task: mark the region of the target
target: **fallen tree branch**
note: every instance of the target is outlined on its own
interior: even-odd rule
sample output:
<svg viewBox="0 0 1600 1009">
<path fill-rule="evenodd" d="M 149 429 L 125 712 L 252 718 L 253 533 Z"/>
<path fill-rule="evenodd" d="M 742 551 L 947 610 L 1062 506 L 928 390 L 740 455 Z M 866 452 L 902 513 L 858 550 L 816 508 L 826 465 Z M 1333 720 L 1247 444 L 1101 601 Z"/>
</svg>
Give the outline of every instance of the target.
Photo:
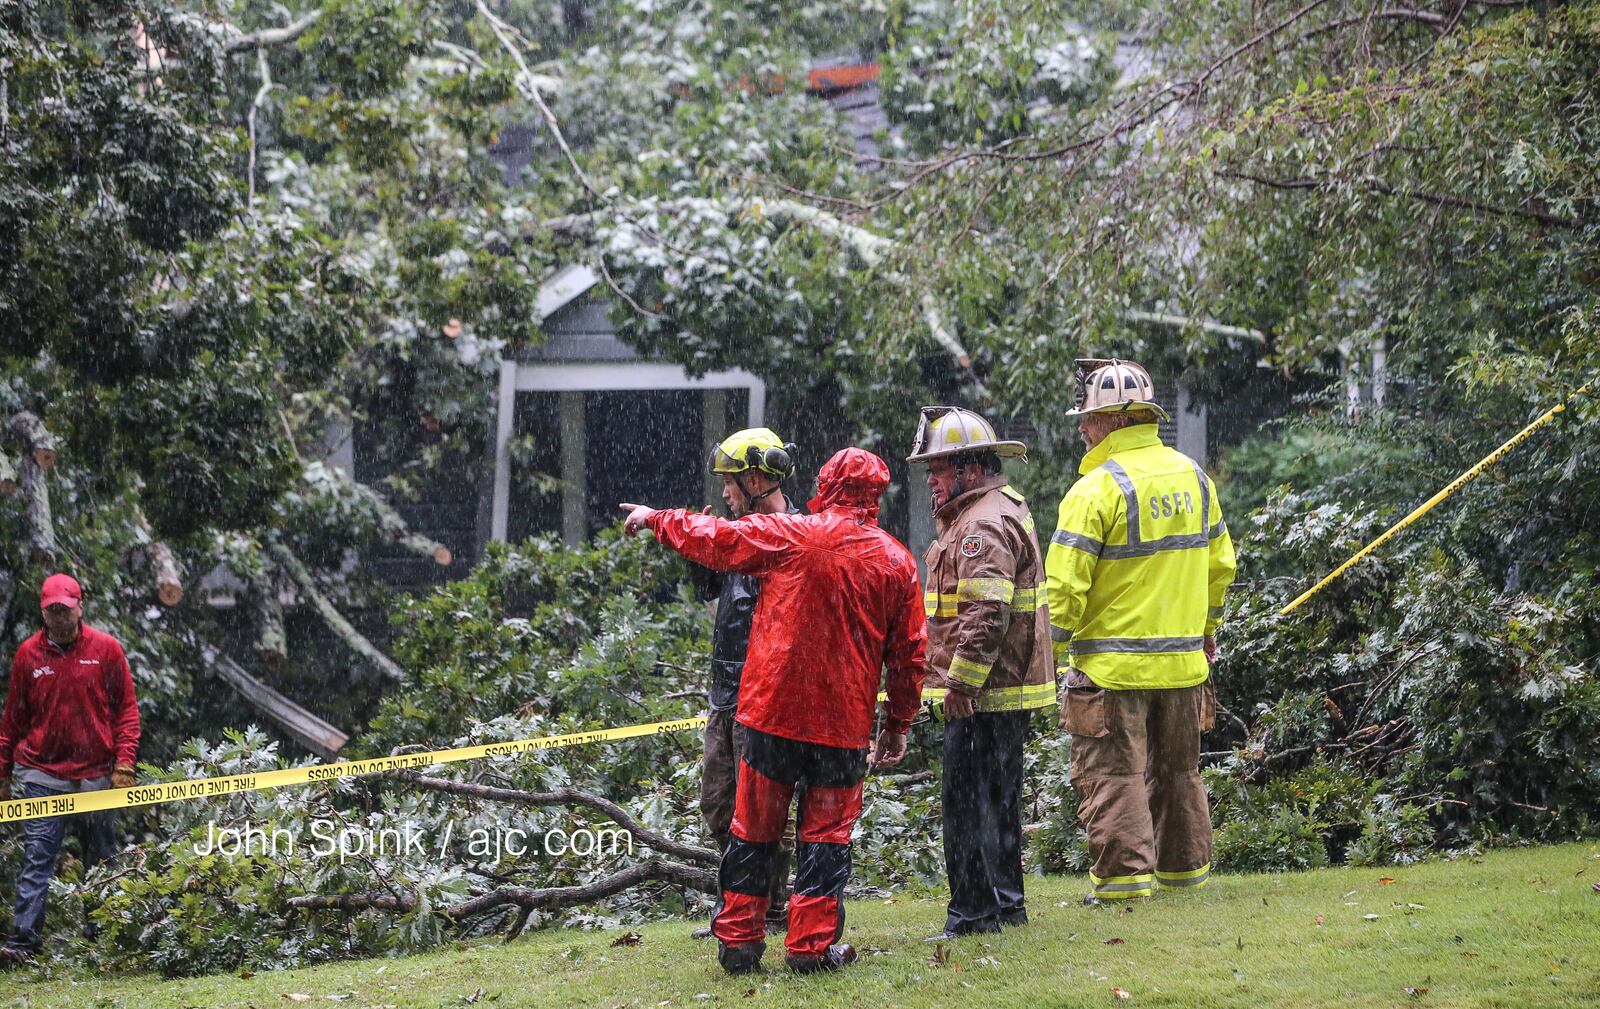
<svg viewBox="0 0 1600 1009">
<path fill-rule="evenodd" d="M 226 43 L 223 50 L 226 55 L 236 55 L 264 47 L 280 45 L 295 41 L 317 22 L 322 14 L 322 10 L 314 10 L 291 24 L 278 28 L 264 29 L 240 35 Z"/>
<path fill-rule="evenodd" d="M 170 608 L 175 606 L 182 600 L 184 592 L 182 585 L 182 570 L 169 546 L 164 542 L 157 540 L 149 543 L 148 554 L 157 589 L 157 596 L 162 605 Z"/>
<path fill-rule="evenodd" d="M 377 492 L 357 482 L 356 486 L 366 492 L 379 517 L 380 526 L 390 541 L 419 556 L 431 559 L 439 566 L 449 566 L 453 560 L 453 552 L 447 546 L 411 529 L 395 509 Z"/>
<path fill-rule="evenodd" d="M 55 466 L 58 458 L 56 440 L 36 415 L 29 411 L 24 410 L 14 413 L 10 422 L 12 430 L 20 437 L 25 447 L 40 468 L 49 469 Z"/>
<path fill-rule="evenodd" d="M 1394 186 L 1372 177 L 1345 181 L 1379 194 L 1406 198 L 1436 206 L 1503 216 L 1518 217 L 1554 227 L 1575 228 L 1584 226 L 1585 222 L 1532 209 L 1493 204 L 1451 194 Z M 1334 188 L 1341 180 L 1332 177 L 1324 178 L 1307 177 L 1275 178 L 1248 172 L 1219 172 L 1220 177 L 1244 181 L 1280 190 L 1321 190 Z"/>
<path fill-rule="evenodd" d="M 453 562 L 453 552 L 446 546 L 411 529 L 404 519 L 381 493 L 367 485 L 352 479 L 338 470 L 322 467 L 322 472 L 345 484 L 350 492 L 375 516 L 380 530 L 386 539 L 421 557 L 432 559 L 438 566 L 447 566 Z"/>
<path fill-rule="evenodd" d="M 442 914 L 456 921 L 494 908 L 511 905 L 530 912 L 537 909 L 568 907 L 594 902 L 646 882 L 658 881 L 676 884 L 709 894 L 718 892 L 716 874 L 707 870 L 658 859 L 649 859 L 587 884 L 549 888 L 503 887 L 441 909 Z M 375 893 L 307 895 L 289 898 L 288 907 L 304 910 L 334 910 L 356 912 L 370 909 L 404 913 L 414 910 L 418 904 L 414 896 Z"/>
<path fill-rule="evenodd" d="M 579 164 L 565 137 L 559 121 L 541 95 L 538 80 L 510 38 L 510 28 L 486 6 L 483 0 L 476 0 L 475 7 L 488 24 L 504 50 L 515 62 L 519 71 L 516 80 L 518 88 L 537 108 L 577 179 L 593 198 L 601 202 L 609 202 L 600 192 Z"/>
<path fill-rule="evenodd" d="M 405 672 L 355 628 L 319 589 L 302 563 L 283 544 L 273 543 L 266 547 L 274 560 L 316 610 L 325 623 L 350 649 L 386 675 L 396 680 L 406 680 Z"/>
<path fill-rule="evenodd" d="M 247 592 L 253 610 L 256 633 L 254 652 L 268 666 L 275 669 L 281 667 L 287 660 L 287 639 L 282 608 L 275 583 L 267 566 L 264 562 L 260 567 L 246 572 Z"/>
<path fill-rule="evenodd" d="M 141 510 L 135 510 L 135 523 L 139 534 L 145 545 L 145 550 L 159 601 L 166 607 L 176 606 L 182 599 L 184 592 L 182 584 L 182 570 L 170 548 L 165 542 L 156 539 L 148 521 Z"/>
<path fill-rule="evenodd" d="M 60 552 L 54 530 L 48 491 L 43 469 L 33 455 L 24 455 L 21 460 L 19 485 L 26 500 L 26 519 L 30 555 L 34 563 L 43 564 L 53 562 Z"/>
<path fill-rule="evenodd" d="M 1208 320 L 1203 320 L 1172 314 L 1133 310 L 1123 312 L 1124 319 L 1131 322 L 1157 325 L 1173 328 L 1187 328 L 1195 325 L 1205 332 L 1226 337 L 1245 339 L 1265 345 L 1269 341 L 1265 333 L 1256 329 L 1223 324 Z"/>
<path fill-rule="evenodd" d="M 431 790 L 491 800 L 533 805 L 583 805 L 603 813 L 638 840 L 654 850 L 706 866 L 717 866 L 721 860 L 718 853 L 708 849 L 673 841 L 643 825 L 620 805 L 599 795 L 568 787 L 545 792 L 534 792 L 468 783 L 423 775 L 417 771 L 391 771 L 389 776 Z"/>
</svg>

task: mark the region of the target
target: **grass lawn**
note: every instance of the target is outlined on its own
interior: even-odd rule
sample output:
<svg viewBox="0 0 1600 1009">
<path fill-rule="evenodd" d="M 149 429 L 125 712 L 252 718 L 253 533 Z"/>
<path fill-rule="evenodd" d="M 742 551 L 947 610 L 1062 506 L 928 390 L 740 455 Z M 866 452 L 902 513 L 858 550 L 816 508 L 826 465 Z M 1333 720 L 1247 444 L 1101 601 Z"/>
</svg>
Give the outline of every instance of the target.
<svg viewBox="0 0 1600 1009">
<path fill-rule="evenodd" d="M 863 959 L 838 975 L 797 978 L 783 970 L 781 942 L 769 943 L 766 972 L 751 978 L 726 977 L 715 964 L 713 943 L 692 941 L 688 922 L 647 926 L 636 945 L 615 945 L 619 933 L 548 931 L 514 942 L 455 946 L 420 956 L 338 963 L 303 970 L 165 981 L 150 976 L 31 978 L 25 974 L 0 975 L 0 1007 L 287 1007 L 291 1005 L 561 1007 L 858 1007 L 972 1005 L 1042 1009 L 1070 1006 L 1266 1007 L 1270 1006 L 1600 1007 L 1600 895 L 1590 889 L 1600 877 L 1600 847 L 1592 843 L 1496 852 L 1477 858 L 1392 869 L 1334 869 L 1295 874 L 1215 877 L 1201 894 L 1166 894 L 1125 909 L 1080 907 L 1083 878 L 1029 878 L 1030 926 L 993 937 L 963 939 L 942 949 L 921 940 L 943 923 L 942 900 L 935 898 L 856 903 L 849 908 L 848 937 Z"/>
</svg>

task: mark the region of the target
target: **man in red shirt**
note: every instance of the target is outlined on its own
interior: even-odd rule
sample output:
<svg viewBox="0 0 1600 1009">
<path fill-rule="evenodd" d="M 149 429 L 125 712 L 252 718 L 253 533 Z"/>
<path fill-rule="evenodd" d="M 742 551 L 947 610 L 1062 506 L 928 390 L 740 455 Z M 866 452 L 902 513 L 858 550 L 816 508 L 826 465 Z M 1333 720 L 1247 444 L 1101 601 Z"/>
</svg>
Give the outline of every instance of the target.
<svg viewBox="0 0 1600 1009">
<path fill-rule="evenodd" d="M 82 591 L 77 581 L 64 573 L 47 577 L 40 593 L 44 627 L 17 648 L 0 728 L 0 800 L 11 799 L 13 775 L 24 799 L 132 785 L 141 724 L 130 669 L 117 640 L 82 623 Z M 31 959 L 40 951 L 48 887 L 69 825 L 79 834 L 86 867 L 108 858 L 115 850 L 114 813 L 91 813 L 24 821 L 24 851 L 11 936 L 0 950 L 0 965 L 14 965 Z"/>
<path fill-rule="evenodd" d="M 721 571 L 756 575 L 761 583 L 738 700 L 737 720 L 746 727 L 730 842 L 720 865 L 720 898 L 711 927 L 719 942 L 719 963 L 732 974 L 757 970 L 765 950 L 764 925 L 773 860 L 796 785 L 804 785 L 798 820 L 798 872 L 788 915 L 787 966 L 799 973 L 837 969 L 856 958 L 853 948 L 840 942 L 844 919 L 842 895 L 850 870 L 850 836 L 860 811 L 880 679 L 887 667 L 887 713 L 875 750 L 879 766 L 902 759 L 910 723 L 918 708 L 925 661 L 926 625 L 916 564 L 904 546 L 876 525 L 880 497 L 890 480 L 884 460 L 859 448 L 840 451 L 822 468 L 811 514 L 751 515 L 735 523 L 682 509 L 660 510 L 625 503 L 627 534 L 649 527 L 660 541 L 696 563 Z"/>
</svg>

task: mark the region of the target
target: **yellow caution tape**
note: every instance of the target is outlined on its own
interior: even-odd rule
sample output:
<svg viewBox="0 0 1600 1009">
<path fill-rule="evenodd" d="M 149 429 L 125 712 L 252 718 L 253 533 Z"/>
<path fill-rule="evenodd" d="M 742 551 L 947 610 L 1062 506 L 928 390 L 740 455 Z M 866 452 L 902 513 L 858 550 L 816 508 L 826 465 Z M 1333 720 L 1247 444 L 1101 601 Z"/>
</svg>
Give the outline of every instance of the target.
<svg viewBox="0 0 1600 1009">
<path fill-rule="evenodd" d="M 514 756 L 536 751 L 700 729 L 707 721 L 705 715 L 687 718 L 496 743 L 280 769 L 238 775 L 61 794 L 31 799 L 17 799 L 0 803 L 0 823 L 210 798 L 289 785 L 309 784 L 401 770 L 410 770 L 481 758 Z M 943 689 L 923 692 L 923 698 L 943 696 Z"/>
<path fill-rule="evenodd" d="M 1523 443 L 1536 431 L 1547 424 L 1565 410 L 1567 402 L 1588 393 L 1595 383 L 1591 380 L 1533 421 L 1491 453 L 1392 526 L 1308 590 L 1281 609 L 1278 615 L 1287 616 L 1364 558 L 1373 552 Z"/>
</svg>

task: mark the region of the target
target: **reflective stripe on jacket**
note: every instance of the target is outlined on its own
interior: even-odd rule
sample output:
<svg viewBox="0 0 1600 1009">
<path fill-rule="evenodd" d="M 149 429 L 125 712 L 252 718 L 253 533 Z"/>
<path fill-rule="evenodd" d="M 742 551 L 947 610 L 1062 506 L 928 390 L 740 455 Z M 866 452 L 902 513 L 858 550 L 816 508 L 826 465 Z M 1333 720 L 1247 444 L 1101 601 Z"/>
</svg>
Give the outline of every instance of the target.
<svg viewBox="0 0 1600 1009">
<path fill-rule="evenodd" d="M 939 535 L 926 552 L 927 587 L 924 596 L 928 627 L 928 671 L 942 675 L 951 689 L 974 696 L 977 711 L 1012 711 L 1053 706 L 1056 702 L 1054 668 L 1049 641 L 1049 623 L 1043 600 L 1044 574 L 1034 523 L 1022 495 L 1002 482 L 962 493 L 935 512 Z"/>
<path fill-rule="evenodd" d="M 1201 684 L 1209 675 L 1202 642 L 1220 624 L 1224 594 L 1234 575 L 1235 555 L 1213 483 L 1196 462 L 1160 443 L 1155 424 L 1139 424 L 1113 431 L 1082 459 L 1080 477 L 1064 498 L 1047 559 L 1047 596 L 1057 666 L 1075 666 L 1099 686 L 1114 689 L 1175 688 Z"/>
</svg>

